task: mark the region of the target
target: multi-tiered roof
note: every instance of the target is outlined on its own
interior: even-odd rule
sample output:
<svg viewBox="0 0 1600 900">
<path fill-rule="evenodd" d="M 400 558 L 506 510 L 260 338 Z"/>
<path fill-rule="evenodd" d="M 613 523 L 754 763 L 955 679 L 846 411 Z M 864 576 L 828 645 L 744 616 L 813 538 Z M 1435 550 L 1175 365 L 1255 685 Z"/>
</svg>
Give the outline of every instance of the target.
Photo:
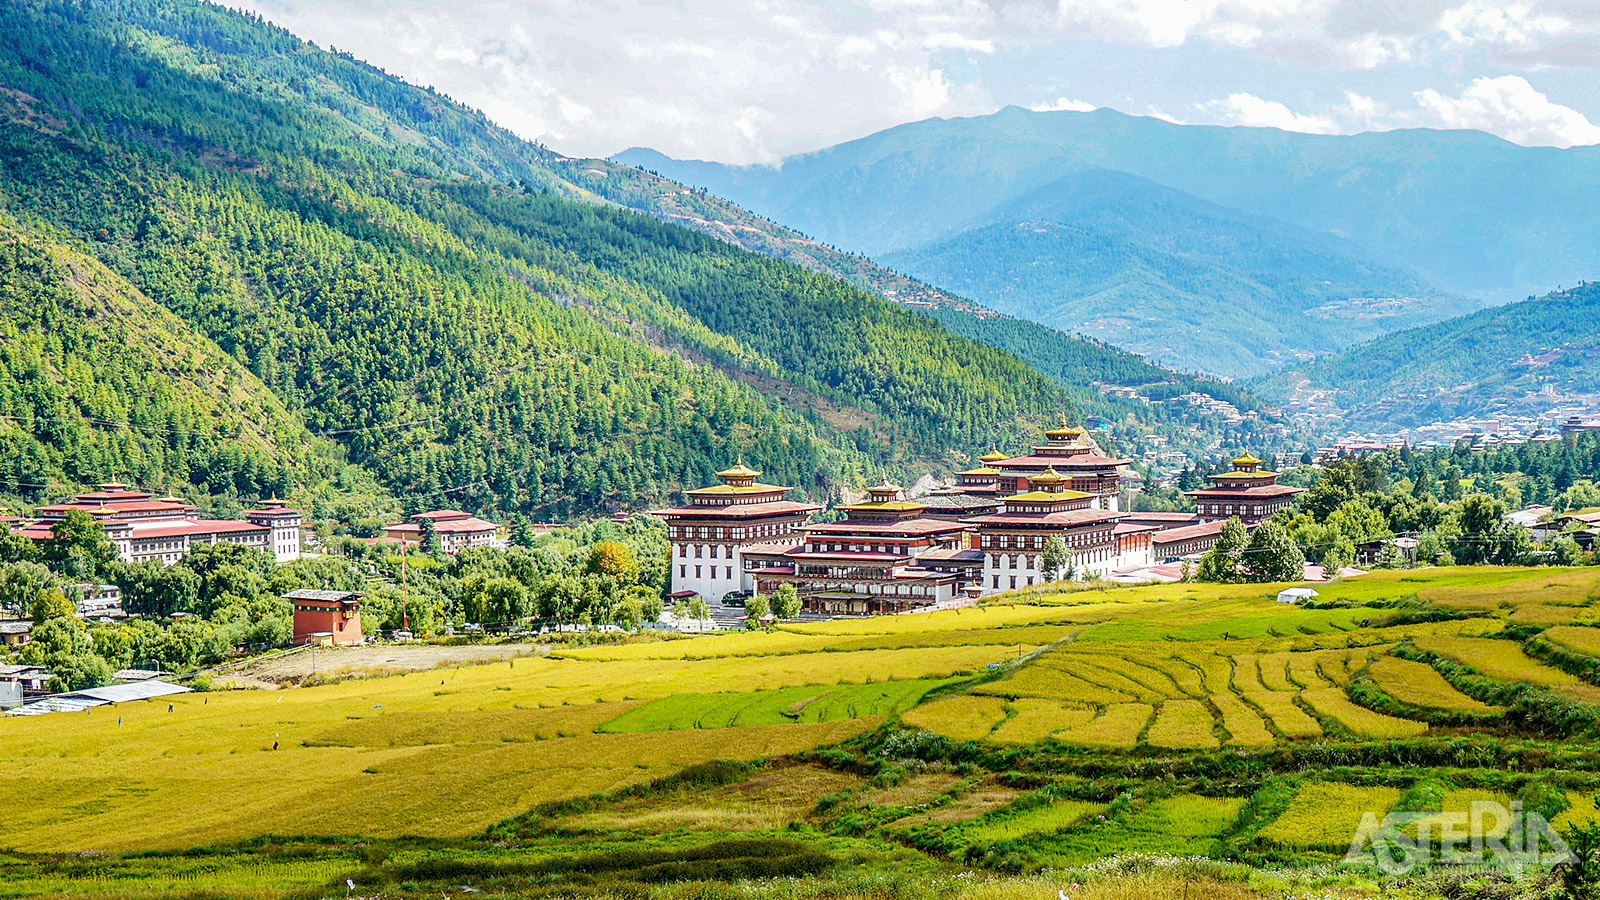
<svg viewBox="0 0 1600 900">
<path fill-rule="evenodd" d="M 756 481 L 762 473 L 745 466 L 742 461 L 735 466 L 717 473 L 723 484 L 684 491 L 689 499 L 688 505 L 655 510 L 653 514 L 671 519 L 682 518 L 743 519 L 792 514 L 809 514 L 819 509 L 817 505 L 782 499 L 791 487 L 764 484 Z"/>
</svg>

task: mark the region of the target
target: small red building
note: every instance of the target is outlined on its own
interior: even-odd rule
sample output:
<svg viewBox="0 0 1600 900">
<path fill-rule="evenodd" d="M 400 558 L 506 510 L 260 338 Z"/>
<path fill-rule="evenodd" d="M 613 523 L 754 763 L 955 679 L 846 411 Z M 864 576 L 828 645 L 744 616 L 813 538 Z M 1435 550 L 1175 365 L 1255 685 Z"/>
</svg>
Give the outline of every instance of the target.
<svg viewBox="0 0 1600 900">
<path fill-rule="evenodd" d="M 310 643 L 357 644 L 363 641 L 360 618 L 360 600 L 365 593 L 331 590 L 299 589 L 282 595 L 293 603 L 293 644 L 297 646 Z"/>
</svg>

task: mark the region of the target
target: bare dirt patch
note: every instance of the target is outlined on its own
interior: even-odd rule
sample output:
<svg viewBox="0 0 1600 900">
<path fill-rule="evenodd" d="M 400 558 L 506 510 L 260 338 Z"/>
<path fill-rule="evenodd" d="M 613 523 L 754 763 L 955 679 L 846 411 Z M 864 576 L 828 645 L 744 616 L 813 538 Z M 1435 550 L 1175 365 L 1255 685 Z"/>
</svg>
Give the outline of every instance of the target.
<svg viewBox="0 0 1600 900">
<path fill-rule="evenodd" d="M 948 823 L 966 821 L 1007 805 L 1021 796 L 1023 792 L 1001 786 L 992 779 L 986 779 L 970 790 L 948 803 L 927 812 L 901 819 L 895 822 L 895 827 L 911 827 L 932 822 Z"/>
<path fill-rule="evenodd" d="M 441 666 L 482 664 L 533 654 L 537 648 L 531 644 L 508 644 L 453 646 L 418 644 L 396 644 L 355 647 L 318 648 L 264 661 L 219 675 L 218 682 L 257 687 L 280 687 L 294 684 L 313 676 L 323 677 L 349 675 L 369 677 L 430 669 Z"/>
</svg>

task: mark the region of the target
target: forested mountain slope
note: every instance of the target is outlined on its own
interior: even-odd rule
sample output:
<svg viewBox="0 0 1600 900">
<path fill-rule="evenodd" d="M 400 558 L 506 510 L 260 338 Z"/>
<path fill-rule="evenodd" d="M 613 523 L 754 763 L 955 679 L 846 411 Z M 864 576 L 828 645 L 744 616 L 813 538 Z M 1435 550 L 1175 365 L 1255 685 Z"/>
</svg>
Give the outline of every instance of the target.
<svg viewBox="0 0 1600 900">
<path fill-rule="evenodd" d="M 0 85 L 5 88 L 0 138 L 0 201 L 25 229 L 56 228 L 243 363 L 314 431 L 330 435 L 409 506 L 449 504 L 551 517 L 617 505 L 635 507 L 697 482 L 737 455 L 819 495 L 873 463 L 952 462 L 1068 405 L 1064 393 L 1021 362 L 845 284 L 634 213 L 566 200 L 574 188 L 554 175 L 551 153 L 511 138 L 478 115 L 345 57 L 315 49 L 258 20 L 202 3 L 110 2 L 90 6 L 37 0 L 0 7 Z"/>
<path fill-rule="evenodd" d="M 244 499 L 296 492 L 326 515 L 388 510 L 383 491 L 366 474 L 344 462 L 341 449 L 331 440 L 313 435 L 259 379 L 205 337 L 93 259 L 0 217 L 0 493 L 26 499 L 46 497 L 71 485 L 128 479 L 151 489 L 184 491 L 222 515 L 236 513 Z"/>
<path fill-rule="evenodd" d="M 604 160 L 562 159 L 553 166 L 565 183 L 580 196 L 592 196 L 675 222 L 757 252 L 826 273 L 920 311 L 938 320 L 949 330 L 1012 353 L 1056 382 L 1083 412 L 1120 420 L 1131 414 L 1146 425 L 1175 424 L 1199 427 L 1171 433 L 1173 437 L 1189 437 L 1203 444 L 1218 437 L 1233 443 L 1250 442 L 1254 424 L 1231 428 L 1186 406 L 1152 407 L 1102 394 L 1093 385 L 1097 382 L 1123 386 L 1140 386 L 1171 382 L 1182 387 L 1178 393 L 1201 392 L 1232 402 L 1240 408 L 1270 413 L 1266 404 L 1245 389 L 1202 376 L 1160 367 L 1127 350 L 1008 315 L 880 265 L 864 257 L 809 238 L 700 189 L 689 189 L 658 174 Z"/>
<path fill-rule="evenodd" d="M 1130 174 L 1098 169 L 1065 176 L 984 214 L 986 224 L 882 257 L 887 264 L 971 296 L 1002 311 L 1061 329 L 1078 331 L 1145 355 L 1158 363 L 1238 377 L 1261 374 L 1279 366 L 1407 325 L 1472 308 L 1458 298 L 1439 297 L 1415 275 L 1368 260 L 1360 249 L 1340 239 L 1219 207 Z M 1370 303 L 1347 308 L 1350 297 L 1412 298 L 1391 308 L 1373 309 Z"/>
<path fill-rule="evenodd" d="M 1588 283 L 1532 299 L 1389 335 L 1302 367 L 1296 367 L 1256 382 L 1261 391 L 1281 401 L 1293 398 L 1328 404 L 1350 424 L 1361 427 L 1410 426 L 1498 412 L 1541 412 L 1568 395 L 1600 395 L 1600 284 Z"/>
</svg>

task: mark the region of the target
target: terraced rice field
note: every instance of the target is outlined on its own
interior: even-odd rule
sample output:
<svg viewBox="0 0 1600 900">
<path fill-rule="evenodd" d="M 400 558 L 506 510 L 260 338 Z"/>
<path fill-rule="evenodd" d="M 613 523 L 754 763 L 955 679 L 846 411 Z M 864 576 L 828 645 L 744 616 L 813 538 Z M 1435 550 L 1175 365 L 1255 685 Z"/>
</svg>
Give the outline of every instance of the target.
<svg viewBox="0 0 1600 900">
<path fill-rule="evenodd" d="M 1277 740 L 1259 713 L 1234 694 L 1217 694 L 1210 697 L 1211 702 L 1219 711 L 1222 717 L 1222 726 L 1230 735 L 1227 742 L 1230 746 L 1247 747 L 1258 747 L 1270 745 Z"/>
<path fill-rule="evenodd" d="M 900 717 L 903 723 L 936 732 L 957 741 L 982 740 L 1006 717 L 1006 703 L 999 698 L 969 695 L 959 695 L 939 700 L 911 711 Z"/>
<path fill-rule="evenodd" d="M 1439 635 L 1430 635 L 1418 639 L 1414 642 L 1419 649 L 1438 654 L 1469 666 L 1488 677 L 1511 682 L 1521 682 L 1551 687 L 1581 685 L 1581 680 L 1565 672 L 1535 661 L 1527 656 L 1516 641 Z"/>
<path fill-rule="evenodd" d="M 1548 629 L 1543 633 L 1543 637 L 1576 652 L 1600 657 L 1600 628 L 1593 627 L 1563 626 Z"/>
<path fill-rule="evenodd" d="M 1046 834 L 1064 829 L 1104 810 L 1105 804 L 1074 800 L 1061 800 L 992 820 L 981 821 L 966 829 L 965 836 L 973 843 L 981 845 L 1004 840 L 1014 840 L 1038 834 Z"/>
<path fill-rule="evenodd" d="M 1347 850 L 1365 813 L 1371 812 L 1381 820 L 1402 796 L 1397 788 L 1350 785 L 1335 782 L 1311 781 L 1300 786 L 1286 809 L 1272 822 L 1257 832 L 1257 837 L 1266 843 L 1287 849 L 1341 852 Z"/>
<path fill-rule="evenodd" d="M 1336 722 L 1351 733 L 1360 737 L 1387 739 L 1410 737 L 1422 734 L 1428 730 L 1428 724 L 1381 714 L 1355 704 L 1339 688 L 1325 688 L 1305 691 L 1302 695 L 1308 706 L 1319 715 Z"/>
<path fill-rule="evenodd" d="M 1430 665 L 1394 657 L 1383 657 L 1373 662 L 1367 672 L 1383 691 L 1401 702 L 1425 708 L 1485 715 L 1494 715 L 1502 710 L 1470 697 L 1455 688 Z"/>
<path fill-rule="evenodd" d="M 1291 608 L 1272 602 L 1270 585 L 1188 585 L 1080 591 L 1043 597 L 1041 605 L 999 605 L 951 612 L 783 626 L 779 631 L 567 649 L 550 656 L 287 690 L 186 695 L 158 703 L 133 703 L 79 714 L 0 719 L 0 788 L 9 799 L 4 847 L 58 852 L 174 848 L 275 834 L 448 838 L 472 835 L 538 804 L 636 785 L 710 760 L 766 758 L 824 747 L 894 724 L 1009 749 L 1046 741 L 1095 753 L 1228 751 L 1324 737 L 1399 740 L 1430 732 L 1425 724 L 1377 714 L 1349 701 L 1348 680 L 1372 660 L 1371 676 L 1398 700 L 1432 710 L 1486 712 L 1427 668 L 1385 655 L 1404 640 L 1508 681 L 1530 681 L 1593 702 L 1600 688 L 1524 656 L 1516 642 L 1489 638 L 1518 608 L 1571 611 L 1582 622 L 1600 573 L 1479 569 L 1468 572 L 1384 573 L 1318 587 L 1327 599 L 1362 604 L 1338 609 Z M 640 830 L 766 827 L 806 806 L 810 792 L 775 787 L 727 797 L 727 815 L 698 818 L 681 805 L 639 805 L 626 827 Z M 1394 800 L 1376 787 L 1322 796 L 1308 785 L 1261 839 L 1288 848 L 1328 846 L 1310 811 Z M 892 827 L 951 826 L 989 815 L 1023 795 L 978 771 L 953 800 L 901 816 Z M 1430 591 L 1491 611 L 1481 618 L 1390 626 L 1382 603 Z M 1189 804 L 1210 810 L 1185 847 L 1199 846 L 1232 811 L 1201 797 L 1115 819 L 1128 842 L 1157 833 Z M 1580 651 L 1600 644 L 1585 626 L 1559 625 L 1548 637 Z M 1058 841 L 1100 825 L 1073 818 L 1067 826 L 1028 833 Z M 320 803 L 333 793 L 360 796 L 360 803 Z M 439 785 L 450 785 L 451 803 L 439 803 Z"/>
<path fill-rule="evenodd" d="M 1142 854 L 1184 856 L 1199 856 L 1211 853 L 1215 842 L 1235 821 L 1245 801 L 1239 798 L 1221 798 L 1182 794 L 1155 800 L 1143 808 L 1108 820 L 1090 819 L 1066 832 L 1039 843 L 1040 857 L 1050 865 L 1059 866 L 1081 865 L 1114 854 Z"/>
<path fill-rule="evenodd" d="M 689 729 L 708 729 L 801 722 L 817 723 L 874 716 L 892 716 L 911 708 L 928 692 L 951 682 L 947 680 L 916 679 L 864 685 L 809 686 L 741 693 L 685 694 L 649 701 L 599 725 L 594 730 L 608 733 L 653 732 Z"/>
<path fill-rule="evenodd" d="M 1243 693 L 1242 698 L 1248 703 L 1260 709 L 1278 733 L 1289 739 L 1305 739 L 1321 737 L 1323 733 L 1321 725 L 1295 703 L 1294 695 L 1285 693 L 1262 692 Z"/>
<path fill-rule="evenodd" d="M 1151 746 L 1166 749 L 1214 749 L 1221 743 L 1212 732 L 1214 720 L 1209 709 L 1198 700 L 1168 700 L 1161 705 L 1146 737 L 1146 742 Z"/>
<path fill-rule="evenodd" d="M 1151 705 L 1140 703 L 1118 703 L 1102 707 L 1098 716 L 1089 722 L 1060 732 L 1055 736 L 1062 742 L 1082 747 L 1106 749 L 1127 749 L 1135 746 L 1154 710 Z"/>
<path fill-rule="evenodd" d="M 990 741 L 1003 744 L 1031 744 L 1066 730 L 1085 724 L 1093 719 L 1095 712 L 1087 706 L 1069 706 L 1058 701 L 1035 698 L 1018 698 L 1009 702 L 1010 717 L 1001 723 L 988 737 Z"/>
</svg>

